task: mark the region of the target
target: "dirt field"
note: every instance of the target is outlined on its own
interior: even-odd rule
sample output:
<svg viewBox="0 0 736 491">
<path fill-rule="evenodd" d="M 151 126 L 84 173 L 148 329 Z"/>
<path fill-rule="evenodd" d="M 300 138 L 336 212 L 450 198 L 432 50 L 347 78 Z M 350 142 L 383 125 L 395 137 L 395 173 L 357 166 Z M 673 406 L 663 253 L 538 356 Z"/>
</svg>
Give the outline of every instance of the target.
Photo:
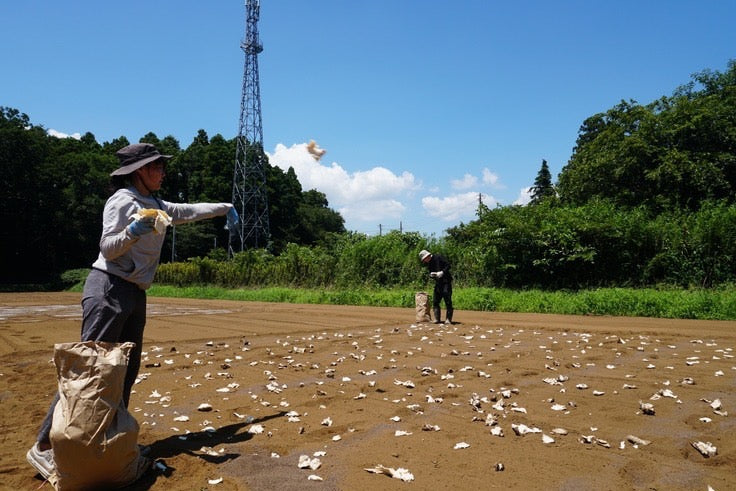
<svg viewBox="0 0 736 491">
<path fill-rule="evenodd" d="M 436 489 L 617 489 L 716 490 L 736 489 L 736 322 L 696 321 L 455 312 L 456 325 L 415 324 L 414 309 L 343 307 L 150 298 L 143 366 L 129 408 L 140 424 L 140 442 L 151 446 L 151 455 L 170 467 L 166 474 L 151 472 L 129 489 L 175 490 Z M 56 387 L 52 344 L 79 340 L 79 293 L 0 295 L 0 489 L 34 490 L 43 483 L 24 459 Z M 411 472 L 412 482 L 365 470 L 379 466 Z M 692 442 L 710 442 L 718 452 L 707 458 L 692 446 Z M 322 462 L 316 469 L 299 468 L 300 455 Z M 652 403 L 654 415 L 643 414 L 639 403 Z M 206 401 L 214 410 L 197 411 Z M 634 437 L 651 442 L 647 445 L 633 443 Z"/>
</svg>

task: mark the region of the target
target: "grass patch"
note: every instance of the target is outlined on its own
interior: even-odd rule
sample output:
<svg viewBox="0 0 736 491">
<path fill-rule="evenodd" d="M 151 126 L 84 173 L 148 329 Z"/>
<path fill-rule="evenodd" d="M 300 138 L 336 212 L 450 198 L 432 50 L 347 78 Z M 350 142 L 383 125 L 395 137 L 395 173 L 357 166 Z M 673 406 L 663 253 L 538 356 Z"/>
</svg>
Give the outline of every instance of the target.
<svg viewBox="0 0 736 491">
<path fill-rule="evenodd" d="M 548 313 L 574 315 L 600 315 L 719 320 L 736 320 L 736 287 L 704 290 L 607 288 L 576 291 L 513 290 L 489 288 L 454 288 L 453 301 L 457 310 L 491 311 L 529 313 Z M 148 290 L 150 296 L 293 303 L 399 307 L 414 307 L 414 291 L 406 289 L 383 289 L 379 290 L 359 289 L 304 289 L 277 287 L 258 289 L 230 289 L 206 286 L 179 287 L 164 285 L 155 285 Z"/>
</svg>

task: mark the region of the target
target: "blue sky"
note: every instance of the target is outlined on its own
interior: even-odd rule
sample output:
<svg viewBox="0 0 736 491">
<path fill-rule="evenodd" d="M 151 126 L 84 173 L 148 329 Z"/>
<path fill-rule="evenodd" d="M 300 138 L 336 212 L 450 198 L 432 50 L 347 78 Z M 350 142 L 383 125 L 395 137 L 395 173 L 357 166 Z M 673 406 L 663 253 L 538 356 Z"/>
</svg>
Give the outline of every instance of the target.
<svg viewBox="0 0 736 491">
<path fill-rule="evenodd" d="M 691 74 L 706 69 L 725 71 L 728 60 L 736 58 L 736 2 L 728 0 L 573 1 L 409 0 L 262 0 L 259 28 L 264 50 L 259 57 L 264 143 L 272 164 L 295 169 L 304 189 L 319 189 L 346 220 L 346 228 L 372 235 L 398 228 L 439 237 L 449 227 L 473 220 L 479 194 L 488 206 L 522 202 L 545 158 L 555 179 L 571 155 L 582 120 L 629 98 L 645 105 L 690 81 Z M 100 143 L 123 135 L 135 142 L 148 132 L 176 137 L 185 149 L 200 129 L 232 139 L 237 134 L 243 73 L 244 0 L 70 1 L 26 0 L 0 3 L 3 28 L 0 32 L 0 104 L 26 112 L 33 123 L 67 136 L 92 132 Z M 319 162 L 309 156 L 305 145 L 312 139 L 328 151 Z"/>
</svg>

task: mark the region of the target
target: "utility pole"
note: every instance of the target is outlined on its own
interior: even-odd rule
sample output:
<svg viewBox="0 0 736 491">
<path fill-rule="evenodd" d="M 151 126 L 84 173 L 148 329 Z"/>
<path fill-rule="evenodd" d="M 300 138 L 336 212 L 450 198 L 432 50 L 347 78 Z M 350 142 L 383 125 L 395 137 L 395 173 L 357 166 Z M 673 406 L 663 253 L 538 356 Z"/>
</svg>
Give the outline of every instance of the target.
<svg viewBox="0 0 736 491">
<path fill-rule="evenodd" d="M 259 40 L 258 27 L 260 0 L 246 0 L 245 38 L 240 44 L 245 56 L 239 126 L 236 149 L 232 201 L 240 216 L 240 223 L 236 231 L 230 231 L 229 249 L 230 255 L 248 248 L 263 248 L 269 245 L 270 231 L 264 161 L 261 105 L 258 62 L 258 54 L 264 50 Z"/>
</svg>

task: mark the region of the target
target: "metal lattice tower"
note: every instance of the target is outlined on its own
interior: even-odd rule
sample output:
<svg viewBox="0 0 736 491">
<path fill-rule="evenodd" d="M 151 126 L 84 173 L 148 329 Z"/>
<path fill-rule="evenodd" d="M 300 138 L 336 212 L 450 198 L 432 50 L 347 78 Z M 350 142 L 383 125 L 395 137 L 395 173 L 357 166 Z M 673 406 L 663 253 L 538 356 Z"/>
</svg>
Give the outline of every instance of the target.
<svg viewBox="0 0 736 491">
<path fill-rule="evenodd" d="M 267 247 L 270 233 L 264 163 L 262 121 L 258 63 L 258 55 L 263 49 L 259 39 L 257 22 L 259 18 L 260 0 L 246 0 L 246 22 L 245 37 L 241 47 L 245 54 L 243 82 L 233 184 L 233 196 L 232 201 L 241 218 L 238 230 L 231 231 L 229 249 L 231 254 L 249 248 L 260 248 Z"/>
</svg>

